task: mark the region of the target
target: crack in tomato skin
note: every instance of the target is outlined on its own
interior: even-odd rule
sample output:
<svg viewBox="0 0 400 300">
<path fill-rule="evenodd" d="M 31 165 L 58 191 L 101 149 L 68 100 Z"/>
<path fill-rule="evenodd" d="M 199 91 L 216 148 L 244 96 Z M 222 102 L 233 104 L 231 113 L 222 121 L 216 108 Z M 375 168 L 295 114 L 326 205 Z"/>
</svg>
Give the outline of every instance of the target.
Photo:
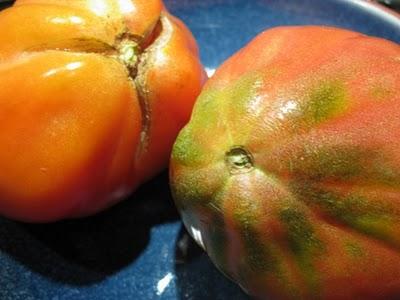
<svg viewBox="0 0 400 300">
<path fill-rule="evenodd" d="M 120 34 L 115 40 L 113 45 L 93 39 L 78 38 L 71 40 L 57 41 L 52 44 L 47 44 L 31 47 L 26 50 L 30 52 L 57 51 L 62 51 L 74 53 L 98 54 L 115 59 L 122 63 L 126 68 L 129 80 L 136 91 L 142 113 L 142 128 L 140 136 L 140 144 L 137 149 L 135 156 L 136 159 L 140 159 L 141 152 L 146 151 L 149 137 L 149 132 L 152 120 L 151 115 L 151 110 L 148 98 L 148 90 L 145 77 L 146 70 L 151 66 L 151 60 L 154 59 L 153 55 L 163 43 L 163 35 L 171 35 L 171 26 L 167 27 L 167 32 L 163 33 L 163 24 L 167 23 L 161 20 L 166 17 L 162 14 L 155 25 L 150 27 L 145 36 L 138 36 L 127 31 Z"/>
<path fill-rule="evenodd" d="M 111 19 L 115 26 L 119 28 L 115 30 L 116 37 L 114 39 L 113 43 L 94 38 L 79 37 L 65 40 L 56 39 L 49 43 L 29 47 L 24 51 L 33 52 L 52 51 L 50 50 L 78 53 L 94 53 L 115 59 L 123 63 L 127 70 L 129 82 L 132 82 L 132 87 L 136 90 L 142 113 L 142 128 L 140 136 L 140 145 L 134 156 L 140 160 L 141 153 L 146 151 L 149 140 L 149 133 L 152 121 L 151 114 L 151 107 L 148 97 L 149 93 L 144 74 L 146 73 L 146 69 L 151 67 L 152 63 L 145 61 L 154 59 L 154 55 L 148 55 L 148 52 L 156 52 L 162 42 L 159 41 L 164 31 L 163 27 L 166 26 L 168 29 L 165 35 L 170 36 L 172 29 L 168 22 L 162 21 L 169 17 L 162 11 L 163 6 L 160 1 L 153 1 L 148 6 L 159 11 L 158 17 L 147 24 L 147 28 L 142 28 L 136 34 L 137 24 L 133 27 L 132 18 L 128 15 L 122 14 L 118 11 Z M 16 3 L 17 6 L 34 3 L 43 4 L 48 3 L 53 5 L 52 0 L 21 0 Z M 103 14 L 90 4 L 83 1 L 82 6 L 91 10 L 96 14 Z M 109 1 L 108 7 L 112 9 L 116 9 L 113 1 Z M 62 7 L 67 7 L 66 3 L 57 1 L 56 5 Z M 67 20 L 78 20 L 79 17 L 72 16 Z M 105 22 L 109 21 L 110 16 L 104 15 Z M 141 5 L 139 2 L 134 5 Z M 61 17 L 57 22 L 61 22 Z M 80 3 L 77 7 L 81 7 Z"/>
<path fill-rule="evenodd" d="M 0 93 L 2 128 L 7 128 L 9 134 L 0 135 L 0 140 L 6 150 L 15 148 L 16 157 L 12 164 L 7 154 L 0 150 L 0 166 L 9 173 L 0 177 L 0 213 L 9 217 L 30 222 L 47 222 L 66 218 L 81 217 L 95 213 L 114 204 L 166 167 L 174 138 L 189 117 L 192 105 L 204 81 L 204 71 L 201 66 L 195 41 L 190 32 L 183 23 L 169 15 L 160 0 L 131 0 L 133 7 L 121 6 L 121 0 L 102 0 L 104 7 L 94 6 L 95 1 L 39 0 L 18 0 L 14 6 L 0 13 L 0 23 L 4 29 L 0 38 L 0 76 L 8 73 L 13 80 L 7 80 L 8 87 Z M 166 59 L 164 66 L 156 60 L 161 55 Z M 5 101 L 11 90 L 15 91 L 9 101 Z M 23 92 L 25 87 L 30 90 L 28 98 Z M 27 128 L 21 130 L 19 124 L 26 124 Z M 28 111 L 43 113 L 33 115 Z M 20 148 L 28 149 L 21 154 Z M 8 110 L 16 113 L 7 115 Z"/>
</svg>

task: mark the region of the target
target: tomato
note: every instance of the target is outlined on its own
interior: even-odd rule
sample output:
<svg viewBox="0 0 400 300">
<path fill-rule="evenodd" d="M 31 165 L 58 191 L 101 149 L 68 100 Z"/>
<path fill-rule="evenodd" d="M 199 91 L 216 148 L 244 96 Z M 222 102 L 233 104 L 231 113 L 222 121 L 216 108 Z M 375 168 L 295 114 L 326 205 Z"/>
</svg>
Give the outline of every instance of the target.
<svg viewBox="0 0 400 300">
<path fill-rule="evenodd" d="M 188 231 L 208 253 L 218 268 L 256 298 L 266 299 L 387 299 L 400 296 L 400 47 L 395 43 L 349 31 L 326 27 L 302 26 L 276 28 L 262 33 L 222 65 L 205 86 L 194 108 L 191 120 L 180 133 L 173 149 L 170 176 L 174 197 Z"/>
<path fill-rule="evenodd" d="M 194 101 L 199 93 L 205 77 L 194 38 L 182 22 L 169 14 L 160 0 L 19 0 L 10 8 L 0 12 L 0 171 L 0 213 L 7 217 L 29 222 L 46 222 L 90 215 L 111 206 L 167 166 L 172 145 L 180 128 L 188 121 Z"/>
</svg>

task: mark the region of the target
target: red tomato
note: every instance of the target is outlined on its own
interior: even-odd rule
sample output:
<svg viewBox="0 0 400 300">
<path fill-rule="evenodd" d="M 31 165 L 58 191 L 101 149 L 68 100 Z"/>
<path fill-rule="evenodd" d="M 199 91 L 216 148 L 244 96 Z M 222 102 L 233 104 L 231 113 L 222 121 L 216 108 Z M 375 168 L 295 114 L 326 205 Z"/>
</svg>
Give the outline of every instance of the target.
<svg viewBox="0 0 400 300">
<path fill-rule="evenodd" d="M 222 65 L 206 85 L 195 106 L 192 119 L 180 134 L 174 147 L 171 164 L 171 182 L 175 198 L 188 230 L 206 250 L 218 268 L 258 299 L 393 299 L 400 294 L 400 47 L 395 43 L 339 29 L 313 26 L 277 28 L 263 33 Z"/>
</svg>

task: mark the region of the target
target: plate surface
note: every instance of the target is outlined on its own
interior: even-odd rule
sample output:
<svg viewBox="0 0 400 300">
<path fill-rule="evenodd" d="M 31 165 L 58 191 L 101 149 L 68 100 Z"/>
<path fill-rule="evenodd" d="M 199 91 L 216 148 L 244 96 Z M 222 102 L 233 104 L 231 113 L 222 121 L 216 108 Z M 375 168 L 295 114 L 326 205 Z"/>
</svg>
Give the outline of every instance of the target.
<svg viewBox="0 0 400 300">
<path fill-rule="evenodd" d="M 184 299 L 200 300 L 205 299 L 249 299 L 238 287 L 223 277 L 213 266 L 207 257 L 187 235 L 180 222 L 169 192 L 166 172 L 141 188 L 129 199 L 102 214 L 89 218 L 46 225 L 28 225 L 0 218 L 0 300 L 60 299 L 88 300 L 113 299 L 163 299 L 167 300 Z M 167 7 L 190 27 L 199 43 L 203 62 L 210 72 L 258 33 L 270 27 L 281 25 L 320 24 L 342 27 L 390 39 L 400 44 L 400 17 L 360 0 L 305 0 L 301 1 L 281 0 L 166 0 Z"/>
</svg>

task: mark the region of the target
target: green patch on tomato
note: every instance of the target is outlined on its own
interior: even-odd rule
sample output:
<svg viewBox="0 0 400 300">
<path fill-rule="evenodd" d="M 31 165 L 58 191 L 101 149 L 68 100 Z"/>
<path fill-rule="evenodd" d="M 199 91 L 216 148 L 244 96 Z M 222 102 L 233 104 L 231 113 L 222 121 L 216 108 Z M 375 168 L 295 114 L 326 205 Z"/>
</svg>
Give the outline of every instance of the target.
<svg viewBox="0 0 400 300">
<path fill-rule="evenodd" d="M 289 247 L 297 261 L 298 266 L 302 273 L 305 281 L 310 291 L 313 291 L 313 293 L 318 294 L 320 287 L 320 279 L 314 264 L 315 260 L 325 252 L 325 247 L 322 241 L 318 238 L 312 225 L 308 220 L 305 214 L 298 210 L 293 208 L 285 208 L 279 213 L 280 219 L 287 228 L 287 232 Z"/>
<path fill-rule="evenodd" d="M 306 98 L 304 110 L 304 118 L 312 124 L 316 124 L 320 123 L 340 114 L 341 113 L 346 110 L 348 102 L 347 101 L 346 90 L 344 85 L 341 81 L 335 80 L 329 81 L 324 81 L 320 83 L 311 89 Z"/>
<path fill-rule="evenodd" d="M 341 194 L 302 182 L 295 184 L 295 189 L 292 185 L 292 190 L 304 201 L 309 204 L 316 205 L 331 216 L 363 234 L 380 240 L 392 246 L 399 247 L 398 239 L 393 235 L 395 231 L 393 230 L 400 222 L 400 217 L 394 208 L 390 205 L 372 198 L 370 199 L 364 196 L 353 193 Z"/>
</svg>

